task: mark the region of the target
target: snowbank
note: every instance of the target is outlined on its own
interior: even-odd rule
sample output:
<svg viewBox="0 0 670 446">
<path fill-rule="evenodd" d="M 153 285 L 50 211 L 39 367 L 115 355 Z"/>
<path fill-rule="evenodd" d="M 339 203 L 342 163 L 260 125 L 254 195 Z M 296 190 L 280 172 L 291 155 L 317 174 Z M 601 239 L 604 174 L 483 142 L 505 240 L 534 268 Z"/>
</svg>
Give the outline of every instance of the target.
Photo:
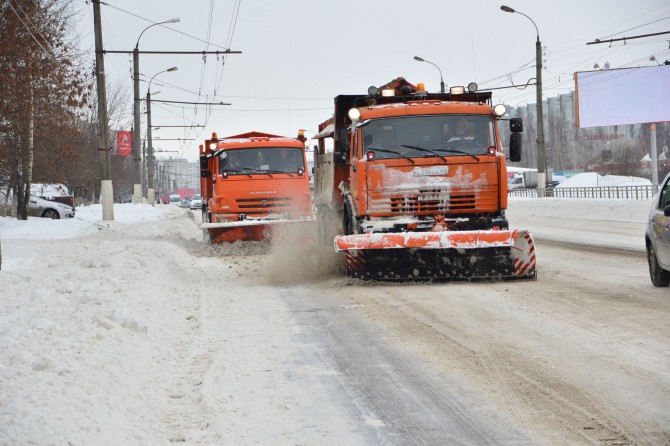
<svg viewBox="0 0 670 446">
<path fill-rule="evenodd" d="M 102 205 L 81 206 L 77 208 L 75 218 L 64 220 L 56 220 L 33 217 L 29 217 L 28 220 L 22 221 L 12 217 L 0 217 L 0 239 L 30 239 L 39 240 L 75 238 L 93 233 L 103 227 L 111 227 L 116 224 L 129 224 L 162 220 L 168 218 L 173 218 L 184 214 L 184 210 L 174 206 L 162 205 L 152 206 L 145 204 L 114 204 L 114 221 L 102 221 Z"/>
<path fill-rule="evenodd" d="M 652 184 L 649 180 L 642 178 L 630 176 L 608 175 L 603 176 L 595 172 L 583 172 L 575 175 L 561 182 L 556 188 L 581 187 L 613 187 L 636 186 L 647 186 Z"/>
</svg>

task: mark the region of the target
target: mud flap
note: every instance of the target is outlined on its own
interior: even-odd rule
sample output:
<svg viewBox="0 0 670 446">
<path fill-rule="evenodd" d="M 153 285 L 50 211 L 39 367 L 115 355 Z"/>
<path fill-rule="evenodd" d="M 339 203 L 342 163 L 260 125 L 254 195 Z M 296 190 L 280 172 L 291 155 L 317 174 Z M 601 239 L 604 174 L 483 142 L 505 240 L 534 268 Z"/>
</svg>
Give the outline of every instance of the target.
<svg viewBox="0 0 670 446">
<path fill-rule="evenodd" d="M 453 279 L 471 279 L 536 278 L 536 264 L 533 240 L 527 231 L 482 231 L 443 233 L 437 237 L 434 233 L 415 233 L 406 239 L 405 243 L 401 243 L 397 233 L 390 238 L 384 236 L 388 234 L 370 234 L 347 236 L 336 238 L 336 250 L 345 251 L 347 275 L 363 279 L 378 280 Z M 357 248 L 341 249 L 346 246 L 356 246 Z"/>
</svg>

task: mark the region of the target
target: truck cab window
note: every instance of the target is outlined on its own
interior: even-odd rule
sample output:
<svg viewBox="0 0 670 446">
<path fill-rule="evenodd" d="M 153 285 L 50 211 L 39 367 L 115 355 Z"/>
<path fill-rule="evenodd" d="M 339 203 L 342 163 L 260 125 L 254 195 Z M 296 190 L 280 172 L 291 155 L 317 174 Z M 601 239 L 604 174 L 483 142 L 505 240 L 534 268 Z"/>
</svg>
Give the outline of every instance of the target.
<svg viewBox="0 0 670 446">
<path fill-rule="evenodd" d="M 470 155 L 482 155 L 487 153 L 488 147 L 495 146 L 495 136 L 493 120 L 490 116 L 482 115 L 439 115 L 434 116 L 408 116 L 373 120 L 362 128 L 363 148 L 365 152 L 377 149 L 376 158 L 418 157 L 435 156 L 425 151 L 433 151 L 444 157 L 453 156 L 462 156 L 464 152 Z"/>
<path fill-rule="evenodd" d="M 299 168 L 305 168 L 301 149 L 293 147 L 265 147 L 259 148 L 257 147 L 252 149 L 241 149 L 229 150 L 221 154 L 219 160 L 219 167 L 220 173 L 227 171 L 229 175 L 246 175 L 256 173 L 268 172 L 279 173 L 292 173 L 297 172 Z"/>
</svg>

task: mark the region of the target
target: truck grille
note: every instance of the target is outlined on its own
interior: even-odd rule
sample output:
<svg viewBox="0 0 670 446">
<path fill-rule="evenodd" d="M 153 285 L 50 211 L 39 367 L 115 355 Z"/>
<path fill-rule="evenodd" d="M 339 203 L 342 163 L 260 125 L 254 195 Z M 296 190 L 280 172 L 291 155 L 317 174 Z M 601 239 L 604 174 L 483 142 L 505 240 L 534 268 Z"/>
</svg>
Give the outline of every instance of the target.
<svg viewBox="0 0 670 446">
<path fill-rule="evenodd" d="M 282 211 L 289 210 L 292 204 L 292 197 L 255 197 L 253 198 L 236 199 L 235 201 L 238 209 L 246 214 L 262 214 L 282 212 Z"/>
<path fill-rule="evenodd" d="M 422 189 L 404 194 L 393 193 L 378 195 L 371 194 L 369 198 L 369 210 L 372 214 L 381 215 L 405 214 L 426 215 L 438 213 L 459 213 L 488 212 L 496 210 L 498 197 L 495 188 L 488 187 L 483 190 L 475 191 L 471 190 L 429 189 Z"/>
<path fill-rule="evenodd" d="M 419 194 L 411 196 L 398 196 L 390 197 L 390 211 L 394 213 L 413 213 L 426 212 L 431 213 L 453 211 L 467 211 L 474 210 L 476 205 L 475 194 L 448 195 L 439 190 L 420 190 Z"/>
</svg>

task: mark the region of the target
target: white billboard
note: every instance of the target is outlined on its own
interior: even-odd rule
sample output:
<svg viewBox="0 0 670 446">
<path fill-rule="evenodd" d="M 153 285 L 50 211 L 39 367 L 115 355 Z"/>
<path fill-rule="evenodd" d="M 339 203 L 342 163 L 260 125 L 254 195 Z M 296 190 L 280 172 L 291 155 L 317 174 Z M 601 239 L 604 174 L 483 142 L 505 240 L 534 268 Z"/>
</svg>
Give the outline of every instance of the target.
<svg viewBox="0 0 670 446">
<path fill-rule="evenodd" d="M 661 66 L 592 71 L 575 73 L 575 80 L 577 128 L 662 122 L 670 121 L 670 64 Z"/>
</svg>

